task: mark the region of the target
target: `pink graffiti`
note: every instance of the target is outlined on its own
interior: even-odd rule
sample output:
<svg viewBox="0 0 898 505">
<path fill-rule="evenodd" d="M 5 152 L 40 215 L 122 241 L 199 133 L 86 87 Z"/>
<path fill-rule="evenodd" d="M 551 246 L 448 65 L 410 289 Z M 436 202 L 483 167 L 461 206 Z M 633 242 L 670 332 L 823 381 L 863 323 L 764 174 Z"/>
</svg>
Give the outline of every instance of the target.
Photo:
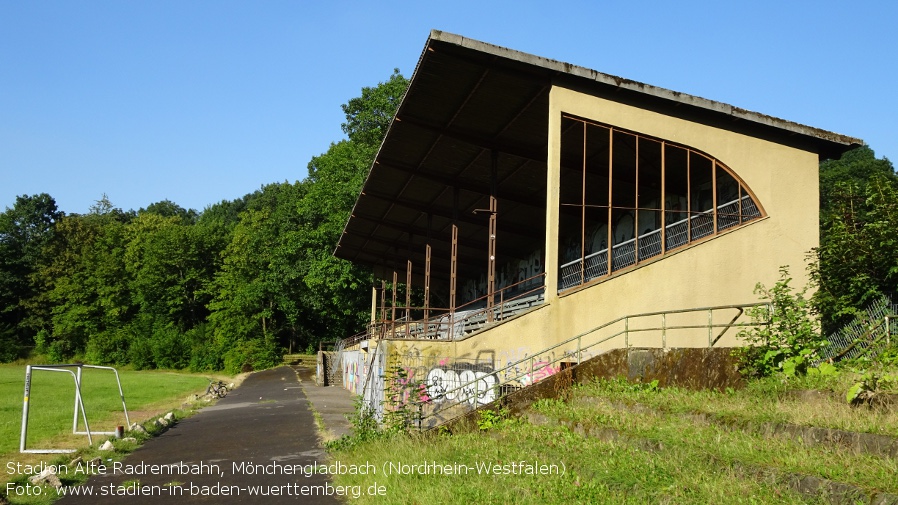
<svg viewBox="0 0 898 505">
<path fill-rule="evenodd" d="M 550 362 L 544 361 L 538 361 L 533 363 L 532 369 L 530 373 L 526 374 L 519 379 L 521 383 L 526 386 L 537 382 L 557 373 L 560 369 L 552 366 Z"/>
</svg>

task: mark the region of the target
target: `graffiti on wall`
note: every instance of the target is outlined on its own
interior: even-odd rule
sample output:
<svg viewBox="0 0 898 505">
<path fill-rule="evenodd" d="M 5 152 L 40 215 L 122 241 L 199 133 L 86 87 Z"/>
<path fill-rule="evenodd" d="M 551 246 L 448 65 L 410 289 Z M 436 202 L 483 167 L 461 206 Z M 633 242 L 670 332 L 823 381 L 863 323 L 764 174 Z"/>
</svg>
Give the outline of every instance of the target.
<svg viewBox="0 0 898 505">
<path fill-rule="evenodd" d="M 441 402 L 467 403 L 474 407 L 492 402 L 496 399 L 496 391 L 498 384 L 497 378 L 491 369 L 486 371 L 463 365 L 454 364 L 454 366 L 438 366 L 430 370 L 424 383 L 428 401 Z"/>
<path fill-rule="evenodd" d="M 496 290 L 517 284 L 538 275 L 543 272 L 543 255 L 541 250 L 535 250 L 525 259 L 506 262 L 497 268 L 496 277 Z M 461 291 L 461 297 L 463 304 L 487 295 L 487 280 L 484 273 L 479 279 L 467 279 Z M 531 289 L 542 284 L 542 279 L 534 279 L 518 287 L 522 290 Z"/>
<path fill-rule="evenodd" d="M 563 361 L 576 362 L 576 353 L 563 350 L 532 354 L 529 347 L 525 346 L 496 350 L 479 350 L 474 354 L 452 355 L 455 346 L 437 341 L 394 341 L 387 344 L 384 358 L 386 383 L 381 380 L 380 384 L 388 393 L 388 402 L 391 409 L 404 408 L 413 405 L 424 426 L 431 425 L 441 419 L 449 419 L 496 400 L 500 397 L 502 388 L 507 387 L 511 390 L 537 383 L 561 371 Z"/>
</svg>

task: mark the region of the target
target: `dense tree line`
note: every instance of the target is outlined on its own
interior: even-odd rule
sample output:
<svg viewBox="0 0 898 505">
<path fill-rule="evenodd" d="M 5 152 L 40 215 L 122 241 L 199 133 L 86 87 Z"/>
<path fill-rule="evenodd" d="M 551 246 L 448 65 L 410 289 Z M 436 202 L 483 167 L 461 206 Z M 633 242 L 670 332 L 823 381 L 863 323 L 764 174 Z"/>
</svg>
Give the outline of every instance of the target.
<svg viewBox="0 0 898 505">
<path fill-rule="evenodd" d="M 882 295 L 888 295 L 897 303 L 898 279 L 898 177 L 889 159 L 877 159 L 872 149 L 864 146 L 845 153 L 839 160 L 823 161 L 820 166 L 820 245 L 814 252 L 809 265 L 817 290 L 812 299 L 815 309 L 819 313 L 824 332 L 829 333 L 841 327 L 857 313 Z"/>
<path fill-rule="evenodd" d="M 61 213 L 50 194 L 22 195 L 0 215 L 0 360 L 7 361 L 32 353 L 54 361 L 77 359 L 99 364 L 131 364 L 139 368 L 182 368 L 232 371 L 275 364 L 284 350 L 299 350 L 355 332 L 366 318 L 370 302 L 366 288 L 373 282 L 369 271 L 336 258 L 331 254 L 408 81 L 396 70 L 388 80 L 344 104 L 346 138 L 310 161 L 306 180 L 267 185 L 240 199 L 213 204 L 199 213 L 165 200 L 135 211 L 122 211 L 104 196 L 85 214 Z"/>
</svg>

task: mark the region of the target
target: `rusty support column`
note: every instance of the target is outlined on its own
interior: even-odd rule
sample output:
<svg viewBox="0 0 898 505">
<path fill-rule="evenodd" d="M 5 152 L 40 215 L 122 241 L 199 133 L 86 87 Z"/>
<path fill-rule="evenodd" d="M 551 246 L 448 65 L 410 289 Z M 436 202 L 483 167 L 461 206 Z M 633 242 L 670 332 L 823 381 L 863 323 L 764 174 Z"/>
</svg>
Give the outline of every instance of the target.
<svg viewBox="0 0 898 505">
<path fill-rule="evenodd" d="M 712 214 L 713 224 L 713 232 L 715 236 L 718 232 L 718 204 L 717 171 L 717 165 L 716 160 L 712 164 L 712 200 L 713 210 Z"/>
<path fill-rule="evenodd" d="M 498 151 L 493 149 L 491 159 L 491 178 L 489 208 L 489 227 L 487 287 L 487 321 L 492 322 L 494 318 L 493 312 L 493 308 L 495 304 L 495 283 L 496 251 L 497 213 L 497 190 L 498 168 Z"/>
<path fill-rule="evenodd" d="M 398 274 L 394 269 L 393 273 L 392 286 L 391 321 L 391 330 L 392 338 L 396 338 L 396 310 L 397 294 Z"/>
<path fill-rule="evenodd" d="M 457 224 L 459 209 L 459 189 L 456 185 L 453 189 L 453 222 L 451 230 L 451 243 L 449 301 L 449 339 L 453 338 L 454 323 L 457 293 L 457 274 L 458 230 Z"/>
<path fill-rule="evenodd" d="M 457 286 L 457 262 L 458 240 L 458 227 L 454 223 L 452 226 L 450 274 L 450 299 L 449 301 L 450 317 L 454 314 L 456 306 Z"/>
<path fill-rule="evenodd" d="M 666 238 L 667 217 L 666 200 L 667 195 L 666 184 L 666 142 L 662 142 L 661 169 L 661 229 L 660 233 L 661 239 L 661 253 L 662 255 L 666 254 L 667 249 Z"/>
<path fill-rule="evenodd" d="M 585 278 L 586 274 L 585 260 L 586 256 L 586 237 L 585 233 L 586 225 L 586 161 L 587 155 L 586 151 L 587 139 L 587 126 L 585 122 L 583 124 L 583 136 L 581 174 L 581 224 L 581 244 L 580 267 L 580 284 L 587 282 Z"/>
<path fill-rule="evenodd" d="M 371 311 L 370 322 L 368 326 L 368 337 L 373 337 L 375 333 L 376 328 L 377 314 L 377 289 L 375 285 L 372 286 Z"/>
<path fill-rule="evenodd" d="M 386 336 L 386 300 L 385 296 L 386 290 L 386 282 L 382 280 L 381 285 L 381 291 L 380 308 L 381 306 L 380 315 L 380 321 L 382 329 L 381 334 L 382 336 Z"/>
<path fill-rule="evenodd" d="M 431 247 L 429 243 L 426 245 L 425 266 L 425 275 L 424 298 L 424 333 L 427 334 L 430 303 L 430 283 L 431 279 L 430 275 L 431 269 Z"/>
<path fill-rule="evenodd" d="M 411 290 L 412 284 L 412 264 L 411 260 L 407 260 L 406 286 L 405 295 L 406 293 L 405 304 L 405 312 L 404 316 L 405 320 L 405 336 L 407 339 L 409 335 L 410 323 Z"/>
<path fill-rule="evenodd" d="M 613 264 L 612 260 L 613 256 L 613 204 L 613 188 L 612 184 L 613 178 L 613 128 L 608 128 L 608 140 L 609 144 L 608 153 L 608 195 L 607 218 L 607 243 L 606 254 L 607 266 L 606 275 L 611 275 Z"/>
</svg>

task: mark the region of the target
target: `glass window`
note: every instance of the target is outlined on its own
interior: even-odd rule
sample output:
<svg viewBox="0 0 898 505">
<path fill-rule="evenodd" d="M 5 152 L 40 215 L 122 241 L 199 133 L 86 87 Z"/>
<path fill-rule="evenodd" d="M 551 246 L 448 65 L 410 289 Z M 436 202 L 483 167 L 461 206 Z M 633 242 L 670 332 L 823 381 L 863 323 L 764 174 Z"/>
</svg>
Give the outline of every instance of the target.
<svg viewBox="0 0 898 505">
<path fill-rule="evenodd" d="M 559 238 L 559 256 L 561 260 L 559 289 L 564 290 L 611 274 L 690 243 L 762 216 L 763 211 L 746 188 L 731 171 L 708 155 L 683 146 L 598 124 L 566 115 L 562 120 L 561 172 L 561 204 Z"/>
</svg>

